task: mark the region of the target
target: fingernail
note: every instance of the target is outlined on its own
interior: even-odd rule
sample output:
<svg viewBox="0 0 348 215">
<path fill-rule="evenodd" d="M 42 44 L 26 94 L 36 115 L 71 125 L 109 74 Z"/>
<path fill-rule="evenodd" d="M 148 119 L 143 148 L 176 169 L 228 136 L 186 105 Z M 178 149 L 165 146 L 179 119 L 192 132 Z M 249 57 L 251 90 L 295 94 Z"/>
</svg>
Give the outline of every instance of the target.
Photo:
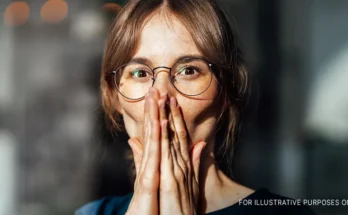
<svg viewBox="0 0 348 215">
<path fill-rule="evenodd" d="M 150 91 L 152 94 L 153 96 L 155 94 L 156 90 L 153 86 L 152 88 L 151 86 Z"/>
<path fill-rule="evenodd" d="M 168 97 L 168 94 L 166 93 L 162 95 L 161 94 L 161 99 L 164 99 L 162 100 L 167 101 Z"/>
<path fill-rule="evenodd" d="M 171 97 L 170 102 L 172 107 L 177 107 L 177 101 L 175 97 Z"/>
<path fill-rule="evenodd" d="M 206 147 L 207 143 L 205 141 L 205 143 L 202 148 L 202 152 Z"/>
<path fill-rule="evenodd" d="M 149 92 L 149 96 L 152 96 L 154 93 L 153 88 L 150 88 Z"/>
</svg>

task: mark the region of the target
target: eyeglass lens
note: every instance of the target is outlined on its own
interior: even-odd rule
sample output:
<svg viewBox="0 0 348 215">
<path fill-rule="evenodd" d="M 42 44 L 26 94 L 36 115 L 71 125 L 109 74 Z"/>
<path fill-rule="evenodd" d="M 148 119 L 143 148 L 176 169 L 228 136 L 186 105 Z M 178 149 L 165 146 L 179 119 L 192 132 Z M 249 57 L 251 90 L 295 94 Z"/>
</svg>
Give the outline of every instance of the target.
<svg viewBox="0 0 348 215">
<path fill-rule="evenodd" d="M 170 76 L 172 79 L 172 83 L 177 90 L 182 93 L 186 95 L 191 96 L 198 95 L 205 91 L 209 86 L 211 82 L 212 78 L 212 74 L 209 67 L 208 63 L 203 60 L 199 59 L 187 59 L 184 61 L 180 61 L 176 63 L 170 70 Z M 153 71 L 150 67 L 145 64 L 140 63 L 136 62 L 131 62 L 123 66 L 118 69 L 115 74 L 115 84 L 117 88 L 121 95 L 127 98 L 132 99 L 139 99 L 145 96 L 145 95 L 153 85 L 154 81 L 154 75 Z"/>
</svg>

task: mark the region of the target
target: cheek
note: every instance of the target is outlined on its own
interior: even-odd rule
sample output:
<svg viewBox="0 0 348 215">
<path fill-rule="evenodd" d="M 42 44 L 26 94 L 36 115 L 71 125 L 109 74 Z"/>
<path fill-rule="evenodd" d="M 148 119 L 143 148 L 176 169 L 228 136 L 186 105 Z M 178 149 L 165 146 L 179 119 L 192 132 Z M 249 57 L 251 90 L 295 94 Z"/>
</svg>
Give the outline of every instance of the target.
<svg viewBox="0 0 348 215">
<path fill-rule="evenodd" d="M 141 138 L 142 125 L 144 112 L 144 100 L 136 102 L 129 102 L 122 100 L 124 101 L 120 101 L 121 106 L 123 110 L 123 117 L 126 130 L 128 134 L 131 138 L 135 137 L 137 138 Z"/>
<path fill-rule="evenodd" d="M 185 122 L 188 127 L 196 126 L 211 118 L 215 118 L 216 113 L 216 110 L 214 106 L 215 104 L 214 100 L 194 100 L 185 98 L 186 100 L 182 99 L 181 102 L 178 98 L 178 104 L 179 102 L 184 118 Z"/>
<path fill-rule="evenodd" d="M 219 104 L 216 98 L 217 96 L 217 85 L 213 82 L 211 86 L 207 91 L 201 95 L 194 98 L 189 98 L 180 96 L 178 98 L 178 102 L 181 108 L 187 128 L 190 134 L 194 139 L 201 138 L 205 139 L 213 132 L 215 127 Z"/>
</svg>

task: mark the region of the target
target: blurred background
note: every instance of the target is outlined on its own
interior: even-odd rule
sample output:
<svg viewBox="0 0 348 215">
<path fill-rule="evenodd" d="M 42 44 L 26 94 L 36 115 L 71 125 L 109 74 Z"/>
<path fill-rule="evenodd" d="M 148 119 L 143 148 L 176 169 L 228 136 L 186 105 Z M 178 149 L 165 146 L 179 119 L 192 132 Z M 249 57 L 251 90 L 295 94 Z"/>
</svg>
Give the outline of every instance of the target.
<svg viewBox="0 0 348 215">
<path fill-rule="evenodd" d="M 0 215 L 38 215 L 73 214 L 74 210 L 89 201 L 108 195 L 123 195 L 133 190 L 130 178 L 130 162 L 126 158 L 128 147 L 125 133 L 114 137 L 105 129 L 104 118 L 100 107 L 99 86 L 100 69 L 106 33 L 111 21 L 127 0 L 33 0 L 19 1 L 1 0 L 0 9 Z M 253 92 L 240 140 L 236 147 L 234 177 L 240 182 L 255 189 L 264 187 L 273 192 L 293 198 L 328 199 L 348 199 L 348 52 L 348 0 L 220 0 L 236 32 L 253 76 Z M 348 206 L 313 207 L 318 214 L 348 215 Z"/>
</svg>

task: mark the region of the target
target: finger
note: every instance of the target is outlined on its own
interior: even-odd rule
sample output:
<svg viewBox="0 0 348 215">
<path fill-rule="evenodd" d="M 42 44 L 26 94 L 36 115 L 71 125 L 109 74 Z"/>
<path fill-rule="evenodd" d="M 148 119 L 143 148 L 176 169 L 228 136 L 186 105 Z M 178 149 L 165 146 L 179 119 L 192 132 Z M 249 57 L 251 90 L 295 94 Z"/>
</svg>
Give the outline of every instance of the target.
<svg viewBox="0 0 348 215">
<path fill-rule="evenodd" d="M 160 98 L 159 92 L 155 87 L 151 87 L 149 91 L 150 93 L 150 97 L 151 97 L 156 101 L 154 102 L 158 102 L 158 101 Z"/>
<path fill-rule="evenodd" d="M 178 131 L 182 130 L 185 131 L 185 127 L 183 124 L 183 120 L 182 120 L 181 124 L 179 124 L 175 122 L 179 120 L 174 119 L 182 116 L 180 112 L 178 112 L 178 107 L 177 102 L 173 96 L 170 101 L 171 110 L 172 114 L 172 120 L 174 132 L 174 140 L 172 140 L 172 144 L 174 147 L 176 155 L 176 160 L 182 171 L 185 177 L 189 177 L 187 176 L 191 174 L 191 165 L 190 160 L 188 155 L 186 155 L 186 160 L 182 157 L 184 157 L 182 153 L 181 148 L 183 148 L 184 147 L 180 145 L 186 145 L 187 147 L 187 138 L 179 138 L 180 134 Z M 186 137 L 186 134 L 182 134 L 185 135 Z"/>
<path fill-rule="evenodd" d="M 149 145 L 150 143 L 148 158 L 147 156 L 147 160 L 149 160 L 149 164 L 148 165 L 152 166 L 157 167 L 159 163 L 160 147 L 160 132 L 158 116 L 158 105 L 156 101 L 150 96 L 149 101 L 150 115 L 151 135 L 150 140 Z"/>
<path fill-rule="evenodd" d="M 143 126 L 142 130 L 143 134 L 143 138 L 145 137 L 146 129 L 147 127 L 148 129 L 148 125 L 149 115 L 148 100 L 149 94 L 148 92 L 145 96 L 144 103 L 144 111 Z M 142 139 L 142 142 L 145 143 L 145 139 Z"/>
<path fill-rule="evenodd" d="M 150 106 L 149 102 L 150 94 L 148 93 L 145 99 L 144 115 L 145 114 L 146 114 L 145 119 L 146 117 L 146 123 L 144 120 L 143 131 L 143 141 L 144 147 L 143 158 L 140 165 L 140 172 L 143 172 L 145 167 L 145 159 L 146 161 L 149 153 L 150 144 L 149 143 L 151 135 L 151 131 L 150 116 L 149 109 L 150 111 L 149 104 Z"/>
<path fill-rule="evenodd" d="M 165 162 L 169 161 L 170 157 L 170 153 L 169 144 L 170 142 L 168 134 L 168 120 L 166 110 L 166 106 L 167 94 L 163 95 L 162 95 L 159 101 L 159 111 L 161 126 L 161 157 L 162 157 L 161 161 Z M 167 165 L 167 163 L 164 164 Z"/>
<path fill-rule="evenodd" d="M 173 167 L 174 169 L 172 155 L 170 149 L 170 142 L 168 136 L 168 120 L 162 120 L 161 123 L 161 164 L 160 174 L 161 172 L 160 179 L 160 206 L 162 206 L 161 214 L 168 214 L 171 209 L 166 206 L 169 200 L 173 203 L 177 201 L 179 195 L 174 195 L 178 193 L 178 185 L 176 184 L 176 180 L 174 174 Z"/>
<path fill-rule="evenodd" d="M 163 120 L 167 120 L 168 116 L 167 118 L 166 103 L 168 97 L 167 94 L 165 94 L 161 96 L 158 103 L 159 104 L 160 122 L 165 121 Z"/>
<path fill-rule="evenodd" d="M 176 185 L 175 181 L 176 182 L 174 174 L 174 167 L 172 154 L 170 150 L 170 142 L 168 138 L 168 120 L 164 120 L 161 124 L 161 153 L 160 174 L 160 196 L 168 198 L 168 195 L 172 195 L 174 193 L 171 191 L 175 190 L 173 186 L 174 185 Z"/>
<path fill-rule="evenodd" d="M 166 180 L 166 177 L 170 177 L 173 176 L 173 163 L 170 148 L 170 142 L 168 138 L 168 127 L 167 129 L 168 124 L 168 120 L 165 120 L 161 122 L 161 175 L 163 175 L 163 179 Z"/>
<path fill-rule="evenodd" d="M 153 98 L 157 96 L 153 95 L 156 93 L 154 88 L 150 88 L 150 89 L 146 97 L 145 102 L 144 114 L 146 114 L 145 119 L 146 117 L 146 123 L 144 127 L 146 133 L 142 136 L 145 136 L 144 140 L 145 148 L 146 146 L 143 162 L 144 160 L 144 165 L 142 165 L 141 169 L 145 168 L 145 164 L 148 159 L 149 153 L 150 153 L 151 141 L 152 136 L 157 134 L 152 134 L 153 132 L 152 128 L 153 120 L 157 120 L 158 118 L 158 105 L 154 104 L 155 102 Z"/>
<path fill-rule="evenodd" d="M 133 154 L 134 161 L 136 172 L 137 176 L 138 175 L 141 161 L 142 160 L 143 152 L 143 147 L 141 143 L 136 139 L 134 138 L 132 138 L 128 140 L 128 142 L 132 150 Z"/>
<path fill-rule="evenodd" d="M 155 88 L 151 88 L 150 91 L 148 101 L 148 107 L 150 124 L 155 122 L 157 125 L 159 118 L 159 110 L 158 101 L 159 97 L 158 96 L 158 92 Z"/>
<path fill-rule="evenodd" d="M 173 163 L 173 167 L 174 174 L 178 188 L 178 196 L 181 202 L 182 209 L 184 213 L 184 214 L 188 214 L 186 210 L 189 202 L 189 199 L 187 185 L 188 182 L 185 173 L 183 172 L 181 167 L 178 161 L 178 155 L 174 147 L 172 145 L 171 147 L 171 152 Z"/>
<path fill-rule="evenodd" d="M 171 159 L 170 148 L 170 142 L 168 138 L 168 132 L 167 128 L 168 124 L 168 120 L 163 120 L 161 123 L 161 149 L 162 161 L 167 162 L 165 161 L 169 161 Z"/>
<path fill-rule="evenodd" d="M 173 165 L 173 170 L 175 178 L 179 186 L 180 187 L 183 181 L 183 177 L 180 176 L 182 176 L 181 173 L 181 169 L 177 161 L 177 155 L 176 151 L 173 146 L 172 144 L 170 147 L 170 151 L 172 159 Z"/>
<path fill-rule="evenodd" d="M 170 108 L 172 115 L 175 132 L 178 139 L 178 146 L 176 146 L 180 152 L 181 156 L 185 163 L 189 166 L 190 164 L 190 160 L 188 146 L 188 137 L 185 125 L 182 114 L 181 113 L 180 108 L 178 105 L 176 98 L 172 97 L 171 96 L 170 103 Z"/>
<path fill-rule="evenodd" d="M 193 166 L 196 183 L 198 184 L 199 180 L 199 171 L 201 156 L 203 150 L 206 145 L 206 142 L 202 141 L 196 144 L 195 145 L 192 150 L 191 162 Z"/>
<path fill-rule="evenodd" d="M 147 129 L 150 131 L 146 139 L 147 143 L 146 144 L 146 149 L 143 157 L 141 166 L 140 170 L 140 174 L 143 173 L 146 178 L 151 179 L 158 179 L 157 177 L 159 174 L 160 152 L 160 144 L 159 139 L 160 131 L 158 117 L 158 105 L 153 98 L 153 90 L 151 90 L 147 102 L 149 114 L 149 125 Z"/>
<path fill-rule="evenodd" d="M 141 185 L 143 191 L 153 193 L 157 193 L 158 191 L 160 180 L 159 182 L 160 177 L 159 168 L 160 162 L 159 135 L 159 131 L 160 129 L 158 120 L 151 120 L 151 136 L 148 145 L 149 145 L 148 152 L 148 156 L 142 159 L 144 164 L 141 168 L 139 172 L 139 181 Z"/>
<path fill-rule="evenodd" d="M 148 92 L 145 96 L 144 112 L 143 129 L 143 134 L 147 133 L 146 132 L 146 128 L 147 129 L 149 128 L 148 124 L 149 125 L 150 116 L 149 109 L 149 103 L 148 99 L 151 97 L 155 99 L 157 102 L 158 97 L 158 93 L 156 93 L 156 89 L 154 88 L 150 88 Z M 143 142 L 145 143 L 144 139 Z"/>
</svg>

